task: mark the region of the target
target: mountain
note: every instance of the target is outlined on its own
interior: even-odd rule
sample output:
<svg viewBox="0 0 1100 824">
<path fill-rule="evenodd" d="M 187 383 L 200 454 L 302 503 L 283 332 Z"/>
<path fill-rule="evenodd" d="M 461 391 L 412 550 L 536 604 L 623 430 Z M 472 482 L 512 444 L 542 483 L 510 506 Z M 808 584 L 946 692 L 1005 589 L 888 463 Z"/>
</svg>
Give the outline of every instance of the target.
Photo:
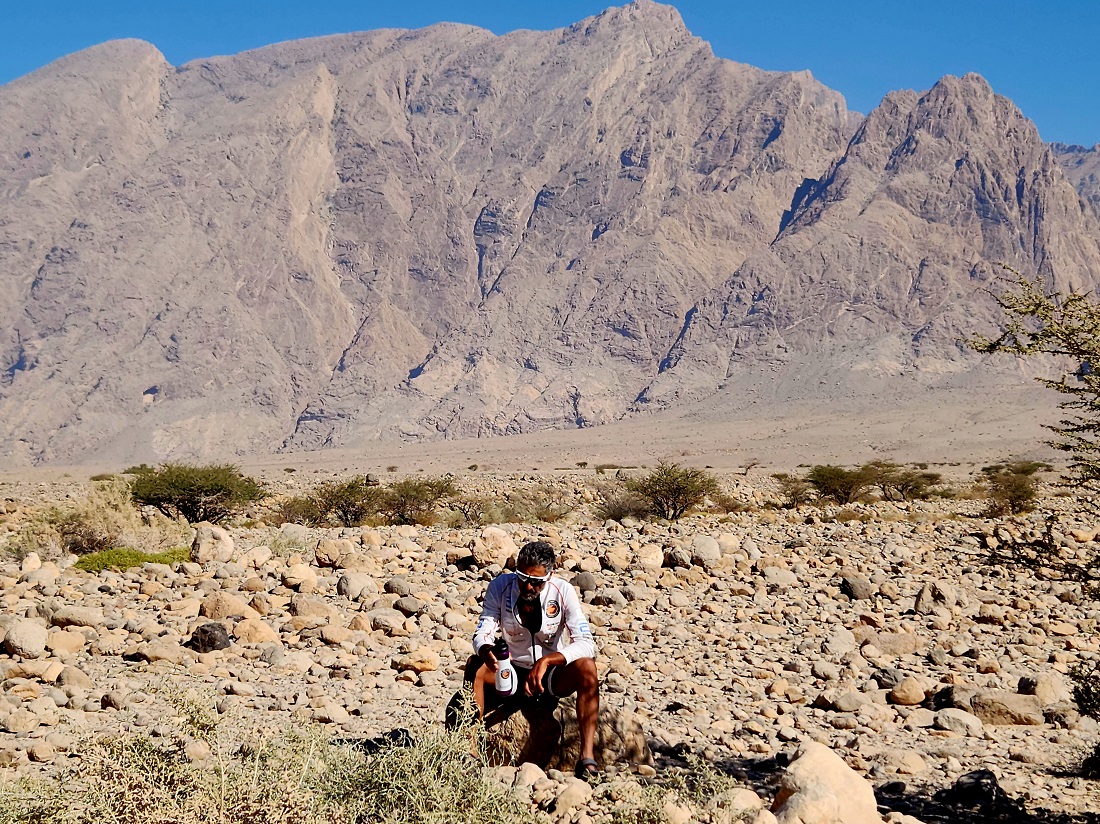
<svg viewBox="0 0 1100 824">
<path fill-rule="evenodd" d="M 1091 191 L 1015 107 L 978 77 L 945 78 L 926 93 L 895 92 L 865 118 L 847 111 L 842 97 L 804 73 L 769 72 L 717 58 L 670 7 L 642 0 L 560 30 L 496 35 L 471 27 L 443 23 L 420 31 L 387 30 L 291 42 L 174 68 L 148 43 L 120 40 L 77 53 L 0 89 L 0 462 L 10 465 L 50 462 L 155 460 L 347 446 L 378 438 L 454 438 L 602 424 L 654 408 L 677 409 L 698 401 L 735 411 L 741 390 L 774 391 L 776 369 L 795 377 L 782 399 L 820 397 L 822 383 L 805 376 L 830 370 L 850 394 L 881 380 L 914 391 L 971 376 L 982 362 L 956 340 L 997 317 L 985 289 L 1001 261 L 1062 286 L 1091 285 L 1100 269 L 1100 216 L 1087 204 Z"/>
</svg>

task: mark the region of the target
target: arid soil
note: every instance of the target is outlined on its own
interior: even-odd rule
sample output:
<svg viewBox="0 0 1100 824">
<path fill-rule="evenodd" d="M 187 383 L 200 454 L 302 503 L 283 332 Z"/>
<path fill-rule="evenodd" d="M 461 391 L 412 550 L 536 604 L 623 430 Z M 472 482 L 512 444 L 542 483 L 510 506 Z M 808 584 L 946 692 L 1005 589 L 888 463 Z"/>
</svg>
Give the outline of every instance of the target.
<svg viewBox="0 0 1100 824">
<path fill-rule="evenodd" d="M 14 558 L 0 569 L 1 634 L 6 634 L 0 721 L 0 755 L 9 774 L 48 771 L 68 759 L 82 734 L 125 730 L 155 734 L 166 710 L 166 689 L 198 688 L 226 712 L 239 711 L 273 726 L 290 719 L 316 721 L 342 737 L 373 737 L 397 727 L 439 722 L 446 701 L 458 686 L 485 586 L 523 541 L 544 536 L 560 549 L 559 573 L 579 587 L 597 636 L 604 708 L 635 715 L 663 770 L 691 752 L 726 766 L 768 801 L 774 786 L 765 767 L 806 740 L 824 743 L 879 789 L 880 812 L 932 810 L 931 797 L 969 771 L 989 768 L 1037 820 L 1083 820 L 1100 806 L 1100 785 L 1075 775 L 1082 758 L 1100 742 L 1100 728 L 1074 710 L 1066 674 L 1074 664 L 1100 659 L 1096 630 L 1100 609 L 1077 584 L 1046 580 L 1005 560 L 1006 539 L 1040 528 L 1040 515 L 989 521 L 980 498 L 787 510 L 770 508 L 775 484 L 758 470 L 723 477 L 724 487 L 747 511 L 694 514 L 680 522 L 603 522 L 593 516 L 596 486 L 612 477 L 589 470 L 543 475 L 467 472 L 458 479 L 464 488 L 494 495 L 543 486 L 576 509 L 559 522 L 475 527 L 424 526 L 321 529 L 258 522 L 199 532 L 190 563 L 90 574 L 71 569 L 71 558 Z M 37 507 L 80 500 L 84 483 L 72 477 L 32 483 L 7 480 L 0 491 L 8 544 Z M 1051 487 L 1043 504 L 1062 515 L 1061 551 L 1072 561 L 1096 552 L 1099 522 Z M 185 645 L 199 624 L 222 623 L 233 643 L 225 650 L 197 653 Z M 304 469 L 268 473 L 271 488 L 302 491 L 323 475 Z M 598 820 L 608 812 L 599 793 L 561 820 Z M 549 806 L 556 791 L 553 774 L 531 803 Z"/>
</svg>

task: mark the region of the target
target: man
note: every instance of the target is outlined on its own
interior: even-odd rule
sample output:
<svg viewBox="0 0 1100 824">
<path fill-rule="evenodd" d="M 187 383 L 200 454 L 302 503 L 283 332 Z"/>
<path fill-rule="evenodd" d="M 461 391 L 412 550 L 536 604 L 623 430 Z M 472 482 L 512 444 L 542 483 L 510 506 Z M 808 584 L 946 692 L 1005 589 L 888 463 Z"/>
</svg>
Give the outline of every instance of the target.
<svg viewBox="0 0 1100 824">
<path fill-rule="evenodd" d="M 594 661 L 595 643 L 576 591 L 570 583 L 553 576 L 555 557 L 553 547 L 543 540 L 524 544 L 518 555 L 515 573 L 501 574 L 490 583 L 474 639 L 474 648 L 481 663 L 473 680 L 473 691 L 479 712 L 484 718 L 487 690 L 492 692 L 498 663 L 492 649 L 498 627 L 508 645 L 509 656 L 522 687 L 522 695 L 530 698 L 545 695 L 560 697 L 577 694 L 577 712 L 581 743 L 581 755 L 575 770 L 576 777 L 587 778 L 597 772 L 594 750 L 599 704 L 598 679 Z"/>
</svg>

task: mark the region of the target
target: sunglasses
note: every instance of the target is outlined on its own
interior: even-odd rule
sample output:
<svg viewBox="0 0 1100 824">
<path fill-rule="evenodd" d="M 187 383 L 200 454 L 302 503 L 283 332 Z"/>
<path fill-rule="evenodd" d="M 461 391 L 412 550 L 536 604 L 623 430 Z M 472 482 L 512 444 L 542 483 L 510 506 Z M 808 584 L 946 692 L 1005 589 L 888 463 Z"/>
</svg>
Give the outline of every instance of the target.
<svg viewBox="0 0 1100 824">
<path fill-rule="evenodd" d="M 548 572 L 545 576 L 536 576 L 528 575 L 517 570 L 515 574 L 521 584 L 528 584 L 536 586 L 541 586 L 550 580 L 552 573 Z"/>
</svg>

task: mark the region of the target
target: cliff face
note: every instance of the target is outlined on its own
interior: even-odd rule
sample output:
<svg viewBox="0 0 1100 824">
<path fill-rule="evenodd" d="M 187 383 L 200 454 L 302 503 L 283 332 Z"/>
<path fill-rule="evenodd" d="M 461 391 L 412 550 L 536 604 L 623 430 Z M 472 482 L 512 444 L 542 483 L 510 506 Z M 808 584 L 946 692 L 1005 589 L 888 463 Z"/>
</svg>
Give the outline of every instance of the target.
<svg viewBox="0 0 1100 824">
<path fill-rule="evenodd" d="M 495 35 L 455 24 L 298 41 L 173 68 L 149 45 L 127 40 L 87 50 L 0 89 L 0 461 L 8 464 L 98 458 L 143 460 L 342 445 L 380 437 L 459 437 L 600 424 L 649 408 L 711 397 L 719 404 L 741 374 L 779 366 L 847 363 L 851 388 L 861 374 L 930 380 L 971 371 L 977 362 L 956 340 L 994 317 L 985 288 L 997 262 L 1043 274 L 1061 287 L 1089 285 L 1100 268 L 1100 228 L 1088 194 L 1014 106 L 976 77 L 945 78 L 926 94 L 894 93 L 865 119 L 847 113 L 842 98 L 804 74 L 773 73 L 715 58 L 670 8 L 644 0 L 557 31 Z"/>
</svg>

